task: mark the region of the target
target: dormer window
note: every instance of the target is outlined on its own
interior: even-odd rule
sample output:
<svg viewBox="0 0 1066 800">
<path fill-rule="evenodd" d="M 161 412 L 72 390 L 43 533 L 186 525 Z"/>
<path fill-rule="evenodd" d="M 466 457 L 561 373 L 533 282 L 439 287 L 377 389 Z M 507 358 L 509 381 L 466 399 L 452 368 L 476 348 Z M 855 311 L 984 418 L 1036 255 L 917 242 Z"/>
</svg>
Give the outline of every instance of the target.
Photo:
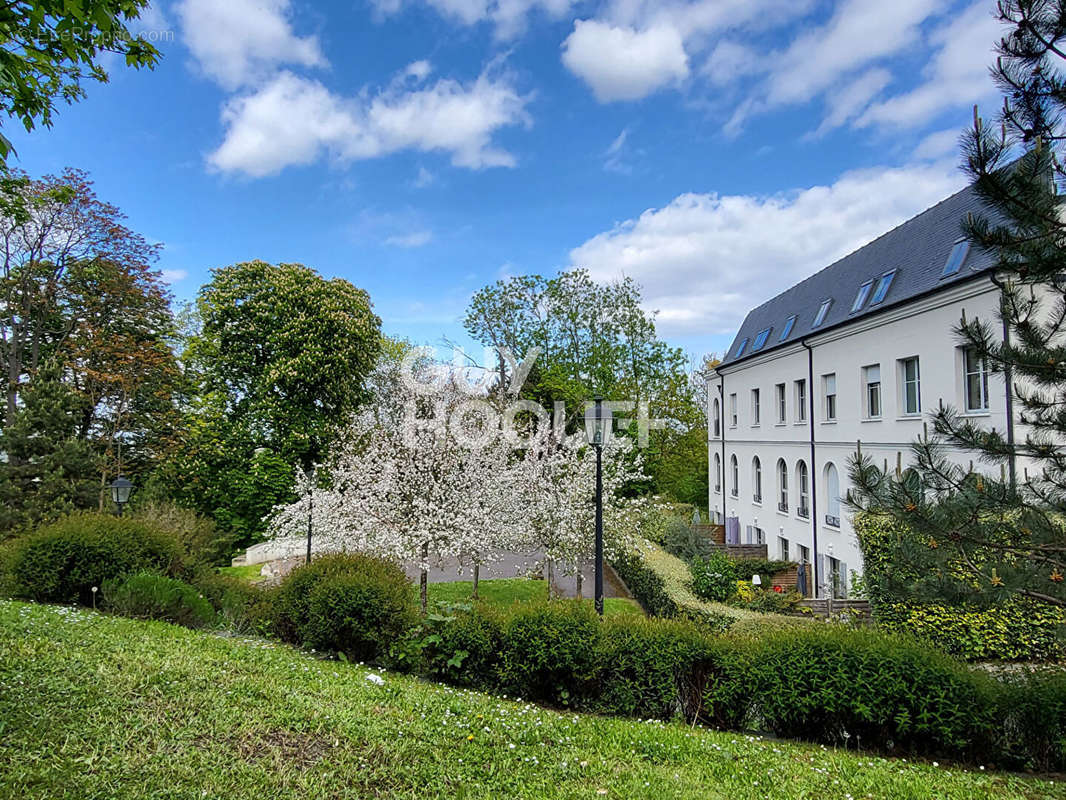
<svg viewBox="0 0 1066 800">
<path fill-rule="evenodd" d="M 957 274 L 960 270 L 968 254 L 969 248 L 969 241 L 962 239 L 956 242 L 950 253 L 942 271 L 941 278 L 948 277 Z"/>
<path fill-rule="evenodd" d="M 895 269 L 881 276 L 870 303 L 871 306 L 881 303 L 885 298 L 888 292 L 895 274 Z"/>
<path fill-rule="evenodd" d="M 823 301 L 814 321 L 812 328 L 817 328 L 823 323 L 832 303 L 832 297 Z"/>
<path fill-rule="evenodd" d="M 873 282 L 872 280 L 868 280 L 861 285 L 851 308 L 851 313 L 854 313 L 862 309 L 870 293 Z"/>
<path fill-rule="evenodd" d="M 770 335 L 772 328 L 766 328 L 758 333 L 753 341 L 752 352 L 756 352 L 762 349 L 766 342 L 769 335 Z"/>
</svg>

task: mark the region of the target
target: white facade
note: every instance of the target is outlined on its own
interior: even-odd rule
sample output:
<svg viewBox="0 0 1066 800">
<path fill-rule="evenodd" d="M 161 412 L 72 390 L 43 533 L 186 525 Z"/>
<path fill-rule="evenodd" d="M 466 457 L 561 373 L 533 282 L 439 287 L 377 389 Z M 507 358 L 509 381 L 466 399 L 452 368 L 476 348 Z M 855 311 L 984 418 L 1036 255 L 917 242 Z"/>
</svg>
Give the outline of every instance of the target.
<svg viewBox="0 0 1066 800">
<path fill-rule="evenodd" d="M 858 442 L 875 463 L 893 471 L 911 462 L 911 443 L 921 434 L 929 413 L 942 402 L 1001 432 L 1007 430 L 1007 390 L 1002 376 L 992 375 L 958 346 L 953 330 L 964 314 L 996 323 L 997 290 L 988 278 L 978 277 L 822 332 L 814 331 L 800 340 L 720 368 L 710 386 L 709 407 L 710 509 L 720 521 L 736 518 L 741 542 L 765 542 L 769 557 L 817 563 L 821 595 L 831 586 L 836 596 L 846 596 L 852 572 L 862 574 L 862 557 L 842 498 L 847 495 L 849 462 Z M 959 461 L 967 464 L 972 456 L 959 453 Z"/>
</svg>

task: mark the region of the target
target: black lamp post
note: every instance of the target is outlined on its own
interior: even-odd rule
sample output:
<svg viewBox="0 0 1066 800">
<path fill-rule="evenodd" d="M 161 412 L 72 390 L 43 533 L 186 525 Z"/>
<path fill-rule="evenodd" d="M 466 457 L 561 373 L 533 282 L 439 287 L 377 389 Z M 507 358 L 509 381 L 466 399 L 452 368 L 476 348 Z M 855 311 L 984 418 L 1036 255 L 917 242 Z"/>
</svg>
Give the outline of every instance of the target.
<svg viewBox="0 0 1066 800">
<path fill-rule="evenodd" d="M 133 483 L 123 476 L 119 475 L 109 485 L 111 492 L 112 499 L 116 506 L 118 516 L 122 517 L 125 505 L 129 502 L 131 492 L 134 487 Z"/>
<path fill-rule="evenodd" d="M 595 531 L 595 605 L 596 611 L 601 617 L 604 612 L 603 559 L 603 509 L 602 486 L 602 452 L 606 437 L 608 420 L 604 416 L 602 397 L 597 395 L 594 399 L 591 418 L 586 410 L 586 430 L 590 443 L 595 447 L 596 453 Z"/>
</svg>

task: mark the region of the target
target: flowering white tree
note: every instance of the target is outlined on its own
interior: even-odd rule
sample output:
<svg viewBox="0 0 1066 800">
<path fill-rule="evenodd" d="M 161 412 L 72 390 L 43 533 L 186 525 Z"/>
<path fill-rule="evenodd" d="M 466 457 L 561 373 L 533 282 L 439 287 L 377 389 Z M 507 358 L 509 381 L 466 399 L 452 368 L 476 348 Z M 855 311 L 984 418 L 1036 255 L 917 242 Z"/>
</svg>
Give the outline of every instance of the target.
<svg viewBox="0 0 1066 800">
<path fill-rule="evenodd" d="M 546 430 L 531 439 L 517 467 L 519 474 L 516 484 L 520 493 L 525 522 L 523 532 L 528 544 L 542 549 L 547 560 L 549 588 L 555 563 L 559 563 L 576 574 L 577 595 L 581 597 L 582 583 L 581 566 L 594 557 L 596 452 L 582 433 L 560 437 Z M 629 512 L 629 503 L 620 496 L 621 489 L 629 483 L 643 478 L 639 460 L 629 439 L 609 436 L 603 451 L 604 542 L 606 557 L 610 559 L 630 545 L 631 525 L 621 524 Z"/>
<path fill-rule="evenodd" d="M 313 492 L 313 524 L 317 540 L 329 549 L 373 552 L 406 563 L 417 562 L 421 569 L 420 592 L 423 611 L 426 606 L 429 565 L 450 558 L 473 563 L 476 581 L 480 565 L 492 558 L 513 538 L 510 532 L 519 526 L 522 512 L 516 501 L 513 448 L 500 433 L 498 419 L 484 415 L 485 405 L 473 403 L 449 381 L 431 391 L 395 378 L 381 381 L 387 389 L 354 418 L 328 469 L 330 488 Z M 307 492 L 297 502 L 275 510 L 270 529 L 273 536 L 292 535 L 306 529 L 310 498 Z"/>
</svg>

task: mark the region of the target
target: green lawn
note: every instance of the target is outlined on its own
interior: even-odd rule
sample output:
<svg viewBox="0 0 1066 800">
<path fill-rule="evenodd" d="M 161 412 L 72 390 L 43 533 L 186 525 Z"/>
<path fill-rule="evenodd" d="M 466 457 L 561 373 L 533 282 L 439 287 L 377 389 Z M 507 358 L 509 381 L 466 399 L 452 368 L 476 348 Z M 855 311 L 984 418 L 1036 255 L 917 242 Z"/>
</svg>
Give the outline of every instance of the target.
<svg viewBox="0 0 1066 800">
<path fill-rule="evenodd" d="M 244 566 L 230 567 L 223 567 L 219 568 L 219 572 L 224 575 L 235 577 L 253 583 L 257 582 L 262 579 L 261 570 L 264 564 L 253 564 Z"/>
<path fill-rule="evenodd" d="M 81 610 L 0 601 L 0 798 L 256 798 L 412 798 L 618 798 L 763 800 L 767 798 L 1066 798 L 1063 785 L 1029 778 L 903 761 L 687 727 L 553 712 L 525 704 L 314 657 L 274 643 L 192 632 L 162 623 L 137 622 Z"/>
<path fill-rule="evenodd" d="M 506 608 L 516 603 L 534 602 L 546 598 L 546 585 L 544 581 L 525 578 L 512 578 L 510 579 L 495 579 L 479 581 L 479 600 L 486 604 L 502 608 Z M 472 581 L 457 581 L 445 583 L 431 583 L 428 588 L 428 595 L 430 602 L 469 602 L 472 595 Z M 644 615 L 641 607 L 633 600 L 622 598 L 605 598 L 604 609 L 606 615 Z"/>
</svg>

